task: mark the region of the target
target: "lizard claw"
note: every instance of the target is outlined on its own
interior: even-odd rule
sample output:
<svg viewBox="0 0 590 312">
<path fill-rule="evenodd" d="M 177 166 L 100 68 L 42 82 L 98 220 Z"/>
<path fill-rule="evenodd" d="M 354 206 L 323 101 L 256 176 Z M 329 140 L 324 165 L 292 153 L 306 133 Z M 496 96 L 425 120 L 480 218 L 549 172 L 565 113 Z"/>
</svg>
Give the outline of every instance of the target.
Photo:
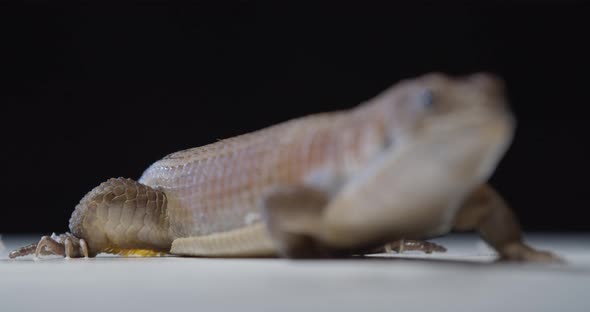
<svg viewBox="0 0 590 312">
<path fill-rule="evenodd" d="M 425 253 L 430 254 L 434 252 L 446 252 L 447 250 L 446 248 L 438 244 L 422 240 L 401 239 L 385 245 L 384 247 L 385 251 L 389 253 L 394 251 L 398 253 L 402 253 L 405 251 L 410 251 L 414 250 L 417 251 L 421 251 Z"/>
<path fill-rule="evenodd" d="M 35 251 L 35 258 L 39 257 L 40 254 L 45 255 L 64 255 L 64 244 L 59 242 L 59 237 L 54 233 L 50 236 L 43 236 L 37 244 Z"/>
<path fill-rule="evenodd" d="M 505 246 L 501 251 L 499 261 L 503 262 L 506 261 L 537 262 L 538 263 L 567 263 L 564 259 L 551 252 L 547 251 L 537 250 L 530 247 L 522 243 L 516 243 Z"/>
<path fill-rule="evenodd" d="M 37 247 L 37 243 L 33 243 L 19 248 L 10 252 L 8 256 L 12 259 L 17 258 L 15 257 L 20 257 L 32 254 L 34 253 Z"/>
<path fill-rule="evenodd" d="M 88 247 L 84 239 L 80 239 L 69 233 L 57 235 L 54 233 L 50 236 L 43 236 L 38 243 L 33 243 L 17 249 L 9 253 L 9 258 L 14 259 L 12 258 L 20 257 L 32 254 L 35 254 L 35 257 L 39 257 L 39 255 L 57 255 L 64 256 L 67 258 L 74 258 L 83 256 L 87 258 L 88 256 Z"/>
</svg>

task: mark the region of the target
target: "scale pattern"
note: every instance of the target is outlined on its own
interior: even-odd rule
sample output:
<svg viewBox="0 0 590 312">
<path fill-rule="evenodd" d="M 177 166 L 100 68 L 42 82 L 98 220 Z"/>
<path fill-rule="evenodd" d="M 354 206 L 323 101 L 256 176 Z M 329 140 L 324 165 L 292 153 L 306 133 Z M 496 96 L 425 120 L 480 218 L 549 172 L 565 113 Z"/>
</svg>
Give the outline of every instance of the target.
<svg viewBox="0 0 590 312">
<path fill-rule="evenodd" d="M 277 187 L 290 185 L 313 184 L 331 191 L 338 182 L 346 180 L 380 151 L 383 139 L 383 125 L 374 116 L 370 119 L 356 113 L 335 112 L 309 116 L 275 126 L 208 145 L 171 154 L 154 164 L 144 172 L 139 182 L 166 193 L 168 201 L 167 208 L 172 238 L 199 236 L 228 231 L 260 223 L 259 205 L 266 193 Z"/>
</svg>

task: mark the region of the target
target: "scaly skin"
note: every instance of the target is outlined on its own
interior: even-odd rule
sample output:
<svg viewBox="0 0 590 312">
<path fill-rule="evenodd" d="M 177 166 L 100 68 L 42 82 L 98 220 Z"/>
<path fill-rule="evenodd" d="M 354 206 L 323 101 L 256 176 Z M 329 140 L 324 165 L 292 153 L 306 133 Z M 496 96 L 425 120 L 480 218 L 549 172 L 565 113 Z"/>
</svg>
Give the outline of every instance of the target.
<svg viewBox="0 0 590 312">
<path fill-rule="evenodd" d="M 136 210 L 135 194 L 129 194 L 137 187 L 124 188 L 125 184 L 131 186 L 131 180 L 113 179 L 102 184 L 87 195 L 76 208 L 70 221 L 70 228 L 73 234 L 79 237 L 85 237 L 94 254 L 108 248 L 169 250 L 173 239 L 224 232 L 262 222 L 259 207 L 264 193 L 280 185 L 314 183 L 323 188 L 332 187 L 335 183 L 342 184 L 378 153 L 385 141 L 384 125 L 372 116 L 376 110 L 363 108 L 353 112 L 331 113 L 307 117 L 249 134 L 221 141 L 201 147 L 174 153 L 155 163 L 146 170 L 138 182 L 154 189 L 155 194 L 165 194 L 162 204 Z M 124 204 L 113 203 L 119 195 Z M 323 176 L 322 171 L 330 171 L 330 176 Z M 110 195 L 114 199 L 104 198 L 105 193 Z M 109 189 L 120 190 L 110 194 Z M 166 215 L 161 211 L 165 204 Z M 327 177 L 332 181 L 320 181 Z M 145 218 L 145 214 L 155 218 Z"/>
<path fill-rule="evenodd" d="M 476 229 L 505 259 L 549 262 L 557 258 L 551 254 L 534 250 L 523 243 L 518 223 L 505 204 L 485 184 L 510 143 L 514 127 L 513 118 L 506 104 L 501 80 L 487 74 L 478 74 L 458 79 L 439 74 L 431 74 L 401 82 L 372 99 L 350 110 L 307 116 L 251 133 L 169 155 L 149 167 L 137 182 L 127 179 L 111 179 L 88 193 L 77 206 L 70 220 L 70 232 L 59 242 L 48 240 L 36 248 L 36 254 L 52 252 L 69 256 L 94 255 L 101 252 L 150 255 L 166 252 L 181 255 L 206 256 L 245 256 L 278 255 L 288 257 L 326 257 L 363 253 L 400 239 L 408 239 L 412 247 L 436 251 L 442 248 L 413 241 L 443 234 L 453 229 L 466 230 Z M 26 248 L 15 256 L 26 254 Z"/>
</svg>

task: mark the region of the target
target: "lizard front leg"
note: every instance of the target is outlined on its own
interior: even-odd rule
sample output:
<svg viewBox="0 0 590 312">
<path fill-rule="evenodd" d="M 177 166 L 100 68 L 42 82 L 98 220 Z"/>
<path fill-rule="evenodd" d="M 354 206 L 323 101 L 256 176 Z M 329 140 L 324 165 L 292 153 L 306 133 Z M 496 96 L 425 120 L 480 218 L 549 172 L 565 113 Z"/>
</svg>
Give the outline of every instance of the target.
<svg viewBox="0 0 590 312">
<path fill-rule="evenodd" d="M 500 259 L 522 261 L 545 262 L 562 261 L 559 257 L 550 252 L 537 250 L 529 246 L 523 241 L 522 232 L 516 217 L 512 211 L 498 193 L 492 189 L 489 185 L 482 185 L 475 190 L 468 198 L 459 211 L 455 221 L 454 230 L 462 231 L 469 230 L 477 230 L 483 239 L 488 243 L 499 253 Z"/>
<path fill-rule="evenodd" d="M 333 250 L 319 241 L 316 233 L 322 226 L 322 214 L 329 201 L 329 195 L 315 189 L 302 186 L 292 186 L 279 188 L 270 193 L 264 200 L 262 204 L 262 211 L 268 229 L 278 254 L 283 257 L 292 258 L 324 258 L 334 256 Z"/>
</svg>

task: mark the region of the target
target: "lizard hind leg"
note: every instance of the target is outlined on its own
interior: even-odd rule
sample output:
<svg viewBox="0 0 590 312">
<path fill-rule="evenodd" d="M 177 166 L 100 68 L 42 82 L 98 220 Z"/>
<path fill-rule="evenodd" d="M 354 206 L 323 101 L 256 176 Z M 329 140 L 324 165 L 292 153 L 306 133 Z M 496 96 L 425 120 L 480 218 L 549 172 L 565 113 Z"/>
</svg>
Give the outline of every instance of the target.
<svg viewBox="0 0 590 312">
<path fill-rule="evenodd" d="M 68 233 L 58 235 L 54 233 L 50 236 L 42 236 L 39 242 L 30 244 L 17 249 L 9 253 L 9 258 L 13 259 L 19 257 L 21 257 L 33 254 L 37 257 L 42 256 L 53 255 L 64 256 L 68 258 L 75 258 L 83 256 L 88 258 L 88 249 L 86 243 L 83 239 L 79 239 L 72 234 Z"/>
<path fill-rule="evenodd" d="M 64 243 L 77 245 L 73 250 L 66 247 L 66 252 L 70 250 L 77 255 L 89 255 L 94 256 L 101 253 L 107 253 L 125 256 L 153 256 L 162 255 L 169 251 L 172 241 L 169 230 L 169 221 L 167 211 L 167 197 L 163 191 L 130 179 L 118 178 L 112 178 L 102 183 L 90 191 L 82 198 L 72 214 L 69 225 L 71 233 L 82 239 L 75 239 L 72 235 L 69 243 L 64 239 Z"/>
</svg>

